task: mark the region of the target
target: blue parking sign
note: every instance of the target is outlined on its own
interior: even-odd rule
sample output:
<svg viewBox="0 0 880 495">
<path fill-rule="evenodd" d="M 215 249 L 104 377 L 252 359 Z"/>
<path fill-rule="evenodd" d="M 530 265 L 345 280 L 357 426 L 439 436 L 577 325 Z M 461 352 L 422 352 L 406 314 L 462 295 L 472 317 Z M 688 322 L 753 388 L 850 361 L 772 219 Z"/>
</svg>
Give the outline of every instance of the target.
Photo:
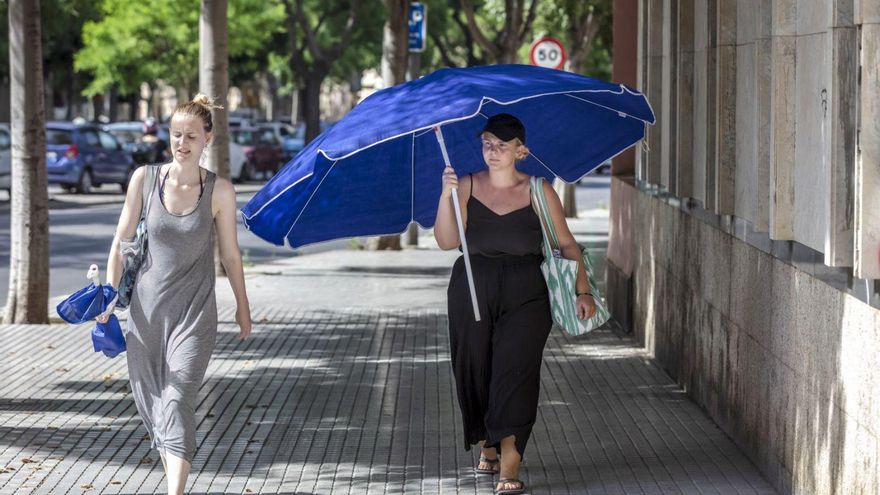
<svg viewBox="0 0 880 495">
<path fill-rule="evenodd" d="M 409 51 L 414 52 L 421 52 L 425 50 L 426 30 L 426 5 L 420 2 L 411 2 L 409 10 Z"/>
</svg>

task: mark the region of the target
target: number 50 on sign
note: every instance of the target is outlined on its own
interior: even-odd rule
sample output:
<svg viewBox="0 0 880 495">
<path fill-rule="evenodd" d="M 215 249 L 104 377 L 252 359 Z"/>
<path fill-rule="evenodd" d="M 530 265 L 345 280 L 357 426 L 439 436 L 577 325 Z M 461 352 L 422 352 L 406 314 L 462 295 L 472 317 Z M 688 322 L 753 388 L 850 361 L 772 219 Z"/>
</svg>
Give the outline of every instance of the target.
<svg viewBox="0 0 880 495">
<path fill-rule="evenodd" d="M 547 36 L 536 39 L 532 44 L 530 50 L 530 64 L 555 69 L 562 69 L 566 60 L 566 55 L 564 47 L 561 41 L 552 37 Z"/>
</svg>

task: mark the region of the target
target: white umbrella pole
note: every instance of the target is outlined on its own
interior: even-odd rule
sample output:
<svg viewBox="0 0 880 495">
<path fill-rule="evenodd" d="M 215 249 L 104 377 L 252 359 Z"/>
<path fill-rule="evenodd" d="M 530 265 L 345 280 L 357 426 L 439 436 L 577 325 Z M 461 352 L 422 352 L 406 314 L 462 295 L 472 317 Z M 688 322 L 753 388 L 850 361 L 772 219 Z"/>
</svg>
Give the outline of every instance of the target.
<svg viewBox="0 0 880 495">
<path fill-rule="evenodd" d="M 474 313 L 475 321 L 481 320 L 476 294 L 472 271 L 462 217 L 459 199 L 458 200 L 457 188 L 452 188 L 452 198 L 463 254 L 465 264 L 466 272 Z M 447 167 L 451 167 L 451 165 L 441 128 L 438 126 L 434 128 L 437 139 L 440 146 L 444 161 Z"/>
</svg>

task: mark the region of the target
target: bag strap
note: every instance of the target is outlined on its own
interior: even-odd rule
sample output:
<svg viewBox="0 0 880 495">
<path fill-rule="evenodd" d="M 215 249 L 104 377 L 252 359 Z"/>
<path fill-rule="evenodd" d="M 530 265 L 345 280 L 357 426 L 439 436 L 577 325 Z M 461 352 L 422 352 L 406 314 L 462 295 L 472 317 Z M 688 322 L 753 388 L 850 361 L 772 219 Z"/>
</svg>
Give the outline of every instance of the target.
<svg viewBox="0 0 880 495">
<path fill-rule="evenodd" d="M 542 177 L 532 177 L 532 191 L 533 197 L 538 208 L 538 213 L 545 236 L 547 236 L 553 248 L 557 249 L 559 244 L 553 219 L 549 212 L 543 185 L 545 181 Z"/>
<path fill-rule="evenodd" d="M 558 249 L 558 241 L 556 236 L 555 227 L 552 218 L 549 214 L 549 210 L 543 188 L 544 179 L 541 177 L 532 177 L 531 182 L 531 193 L 533 201 L 536 207 L 544 238 L 544 243 L 548 256 L 553 256 L 553 250 Z"/>
<path fill-rule="evenodd" d="M 142 192 L 142 204 L 141 221 L 145 220 L 149 211 L 152 195 L 158 175 L 158 165 L 146 165 L 145 175 Z"/>
</svg>

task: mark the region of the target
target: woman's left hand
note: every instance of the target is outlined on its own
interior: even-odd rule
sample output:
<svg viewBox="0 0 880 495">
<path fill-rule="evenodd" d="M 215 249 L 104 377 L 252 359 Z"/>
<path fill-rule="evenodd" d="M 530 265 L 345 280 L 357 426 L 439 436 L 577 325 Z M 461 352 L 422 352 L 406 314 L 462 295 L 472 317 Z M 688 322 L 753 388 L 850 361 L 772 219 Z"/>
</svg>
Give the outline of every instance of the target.
<svg viewBox="0 0 880 495">
<path fill-rule="evenodd" d="M 593 317 L 596 312 L 596 306 L 593 297 L 589 295 L 579 295 L 576 300 L 576 308 L 578 316 L 581 320 L 586 320 Z"/>
<path fill-rule="evenodd" d="M 249 307 L 246 306 L 237 308 L 235 319 L 240 328 L 239 339 L 241 340 L 245 340 L 251 335 L 252 323 Z"/>
</svg>

